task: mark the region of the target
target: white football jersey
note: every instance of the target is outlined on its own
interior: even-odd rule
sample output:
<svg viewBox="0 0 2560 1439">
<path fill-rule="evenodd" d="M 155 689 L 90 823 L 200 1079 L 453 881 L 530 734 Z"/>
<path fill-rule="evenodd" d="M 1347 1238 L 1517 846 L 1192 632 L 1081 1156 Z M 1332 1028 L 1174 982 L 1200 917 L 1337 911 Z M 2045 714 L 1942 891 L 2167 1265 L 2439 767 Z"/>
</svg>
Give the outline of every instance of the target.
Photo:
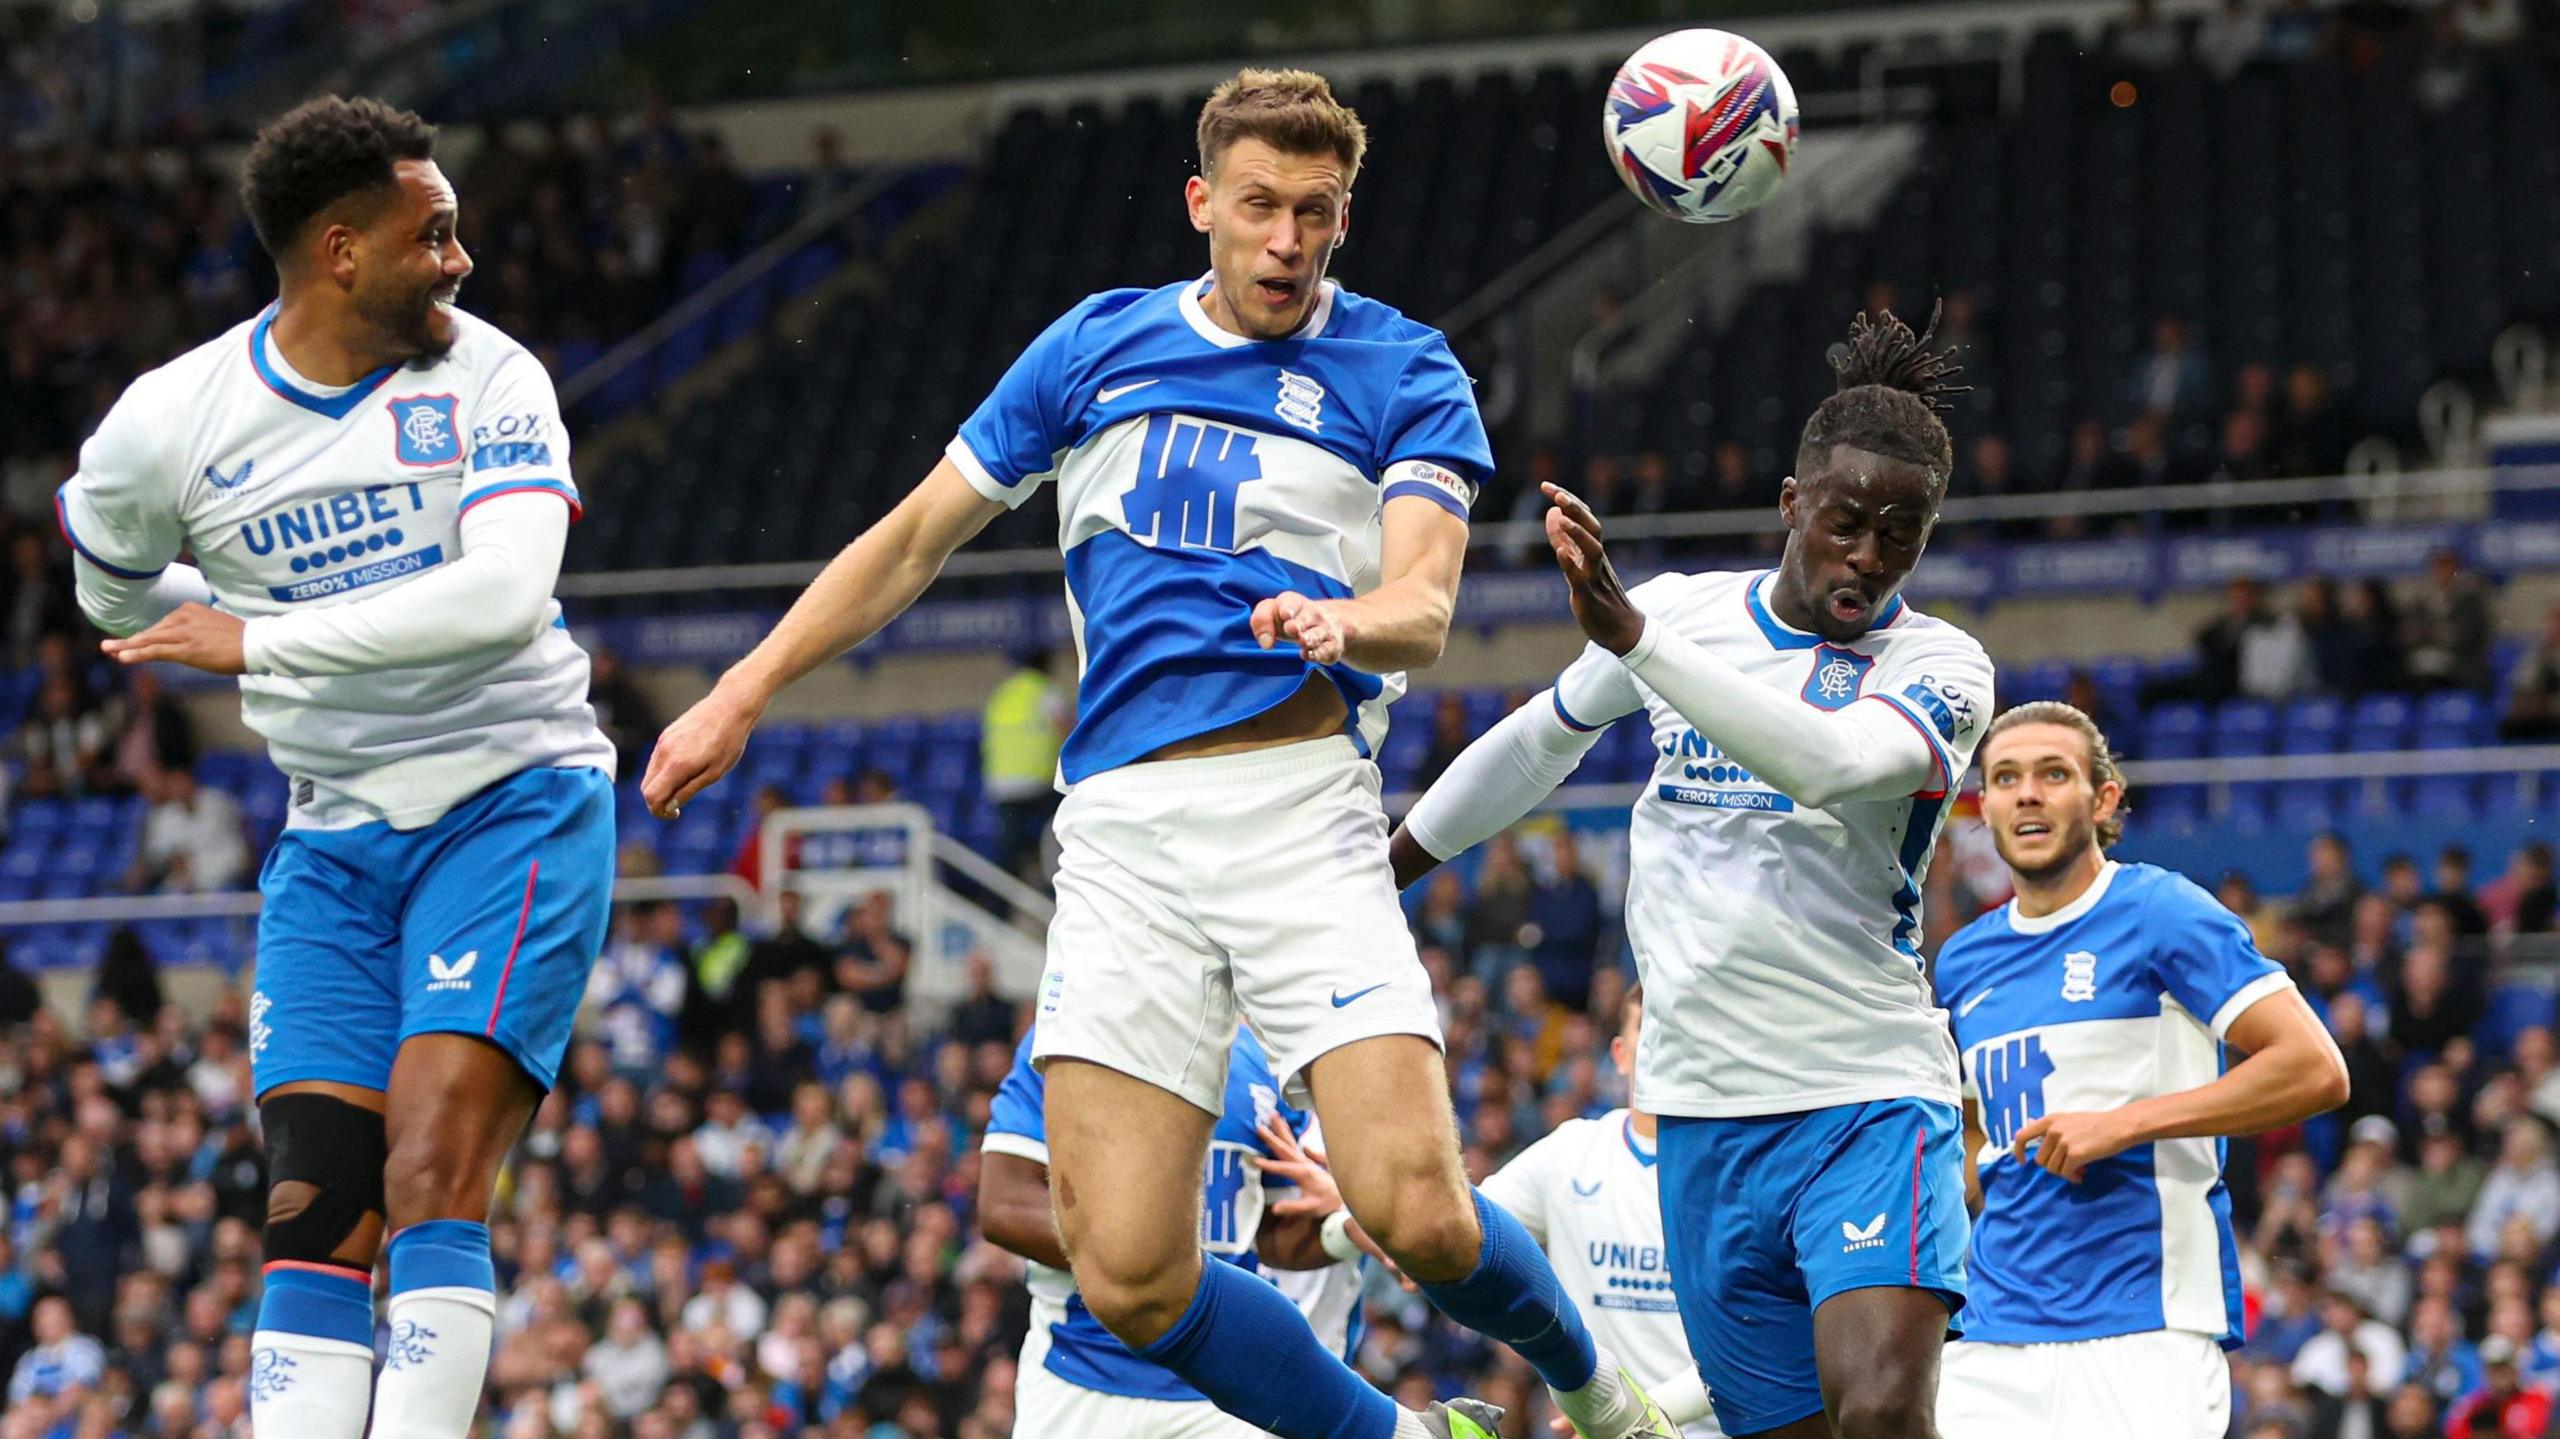
<svg viewBox="0 0 2560 1439">
<path fill-rule="evenodd" d="M 1892 600 L 1870 633 L 1842 646 L 1780 623 L 1762 597 L 1772 573 L 1663 574 L 1631 592 L 1647 616 L 1817 713 L 1868 702 L 1889 705 L 1921 733 L 1939 763 L 1928 788 L 1912 795 L 1808 808 L 1759 779 L 1711 744 L 1612 654 L 1593 645 L 1557 681 L 1554 702 L 1565 724 L 1585 731 L 1642 711 L 1651 725 L 1658 764 L 1632 815 L 1626 927 L 1646 987 L 1648 1009 L 1634 1089 L 1637 1107 L 1661 1115 L 1716 1117 L 1785 1113 L 1903 1096 L 1958 1103 L 1957 1063 L 1945 1015 L 1934 1003 L 1918 950 L 1922 880 L 1953 789 L 1970 763 L 1992 695 L 1993 670 L 1979 643 L 1958 629 Z"/>
<path fill-rule="evenodd" d="M 1485 1195 L 1511 1213 L 1542 1244 L 1564 1290 L 1574 1298 L 1595 1338 L 1648 1388 L 1685 1374 L 1694 1367 L 1671 1283 L 1653 1143 L 1635 1134 L 1628 1111 L 1620 1108 L 1597 1119 L 1569 1120 L 1512 1159 L 1480 1186 Z M 1687 1439 L 1707 1439 L 1721 1433 L 1712 1415 L 1682 1430 Z"/>
<path fill-rule="evenodd" d="M 64 537 L 86 561 L 125 579 L 146 579 L 189 552 L 221 607 L 249 618 L 368 599 L 457 558 L 460 514 L 485 499 L 529 489 L 556 493 L 577 511 L 566 433 L 549 376 L 531 352 L 486 322 L 455 311 L 456 344 L 441 358 L 382 369 L 347 387 L 320 387 L 293 374 L 268 336 L 274 308 L 132 382 L 81 451 L 80 468 L 56 496 Z M 448 663 L 332 677 L 241 676 L 243 717 L 293 784 L 289 824 L 330 829 L 383 819 L 404 830 L 431 823 L 460 800 L 509 775 L 535 766 L 613 767 L 614 755 L 587 702 L 589 665 L 551 601 L 549 623 L 531 643 L 508 642 Z"/>
</svg>

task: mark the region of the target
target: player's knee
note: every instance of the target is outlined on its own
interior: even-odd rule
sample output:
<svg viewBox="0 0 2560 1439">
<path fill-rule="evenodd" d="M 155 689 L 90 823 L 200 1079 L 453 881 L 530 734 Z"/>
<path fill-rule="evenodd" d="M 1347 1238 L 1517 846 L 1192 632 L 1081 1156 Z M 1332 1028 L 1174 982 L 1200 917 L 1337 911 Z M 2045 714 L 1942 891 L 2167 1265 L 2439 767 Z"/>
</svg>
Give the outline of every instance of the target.
<svg viewBox="0 0 2560 1439">
<path fill-rule="evenodd" d="M 1354 1208 L 1360 1222 L 1408 1275 L 1421 1283 L 1453 1283 L 1473 1273 L 1482 1254 L 1482 1234 L 1471 1198 L 1462 1186 L 1452 1193 L 1449 1185 L 1418 1178 L 1396 1185 L 1369 1207 L 1379 1214 L 1374 1221 L 1368 1209 Z"/>
<path fill-rule="evenodd" d="M 486 1220 L 494 1180 L 480 1156 L 472 1153 L 454 1136 L 431 1126 L 420 1126 L 390 1147 L 385 1167 L 387 1211 L 395 1228 L 438 1219 Z"/>
<path fill-rule="evenodd" d="M 344 1265 L 369 1269 L 376 1256 L 384 1211 L 385 1137 L 382 1115 L 325 1094 L 291 1093 L 270 1098 L 259 1107 L 269 1158 L 270 1188 L 262 1248 L 265 1261 Z"/>
<path fill-rule="evenodd" d="M 1856 1376 L 1844 1388 L 1833 1408 L 1832 1421 L 1837 1439 L 1936 1439 L 1932 1406 L 1925 1396 L 1926 1384 L 1899 1382 L 1891 1375 Z"/>
<path fill-rule="evenodd" d="M 1197 1288 L 1199 1260 L 1195 1254 L 1148 1252 L 1098 1244 L 1072 1256 L 1079 1294 L 1088 1309 L 1115 1337 L 1134 1348 L 1150 1344 L 1170 1330 L 1187 1310 Z"/>
</svg>

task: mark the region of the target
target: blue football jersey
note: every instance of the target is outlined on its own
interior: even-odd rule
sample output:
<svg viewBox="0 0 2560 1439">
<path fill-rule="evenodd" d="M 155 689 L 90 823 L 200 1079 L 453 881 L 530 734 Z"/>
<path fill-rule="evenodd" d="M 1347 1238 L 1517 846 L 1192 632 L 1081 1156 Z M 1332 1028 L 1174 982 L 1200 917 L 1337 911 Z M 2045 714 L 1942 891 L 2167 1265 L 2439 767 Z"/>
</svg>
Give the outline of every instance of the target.
<svg viewBox="0 0 2560 1439">
<path fill-rule="evenodd" d="M 1250 1161 L 1271 1154 L 1257 1131 L 1263 1118 L 1278 1112 L 1295 1132 L 1307 1129 L 1308 1116 L 1282 1103 L 1266 1053 L 1251 1031 L 1241 1026 L 1229 1060 L 1224 1110 L 1214 1126 L 1205 1174 L 1201 1243 L 1208 1256 L 1260 1274 L 1255 1244 L 1266 1204 L 1266 1179 Z M 1136 1355 L 1109 1333 L 1084 1305 L 1069 1273 L 1033 1262 L 1029 1264 L 1034 1323 L 1049 1326 L 1052 1342 L 1046 1362 L 1048 1370 L 1080 1388 L 1109 1395 L 1179 1402 L 1207 1402 L 1171 1372 Z M 1026 1031 L 992 1107 L 983 1150 L 1048 1163 L 1044 1116 L 1045 1082 L 1031 1062 L 1032 1034 Z"/>
<path fill-rule="evenodd" d="M 2011 904 L 1979 918 L 1947 941 L 1938 959 L 1937 992 L 1952 1016 L 1967 1100 L 1977 1106 L 1987 1143 L 1977 1156 L 1984 1205 L 1972 1233 L 1967 1338 L 2000 1343 L 2071 1341 L 2166 1329 L 2200 1333 L 2234 1347 L 2240 1340 L 2242 1296 L 2219 1138 L 2185 1138 L 2142 1144 L 2088 1167 L 2078 1185 L 2009 1156 L 2018 1129 L 2046 1113 L 2101 1110 L 2210 1083 L 2224 1071 L 2223 1036 L 2250 1005 L 2293 984 L 2281 967 L 2259 954 L 2245 925 L 2193 882 L 2150 865 L 2108 863 L 2085 894 L 2049 916 L 2022 918 Z"/>
<path fill-rule="evenodd" d="M 1254 605 L 1290 589 L 1314 598 L 1349 598 L 1379 583 L 1383 503 L 1403 495 L 1423 496 L 1463 517 L 1493 465 L 1469 379 L 1437 331 L 1325 281 L 1307 324 L 1285 340 L 1254 341 L 1219 328 L 1200 307 L 1206 280 L 1093 295 L 1057 320 L 1026 349 L 947 448 L 948 459 L 986 497 L 1016 507 L 1044 482 L 1056 482 L 1070 619 L 1081 666 L 1077 719 L 1060 756 L 1068 784 L 1272 708 L 1299 690 L 1311 669 L 1291 645 L 1261 650 L 1248 627 Z M 1354 714 L 1354 734 L 1373 752 L 1403 680 L 1337 664 L 1324 669 Z"/>
</svg>

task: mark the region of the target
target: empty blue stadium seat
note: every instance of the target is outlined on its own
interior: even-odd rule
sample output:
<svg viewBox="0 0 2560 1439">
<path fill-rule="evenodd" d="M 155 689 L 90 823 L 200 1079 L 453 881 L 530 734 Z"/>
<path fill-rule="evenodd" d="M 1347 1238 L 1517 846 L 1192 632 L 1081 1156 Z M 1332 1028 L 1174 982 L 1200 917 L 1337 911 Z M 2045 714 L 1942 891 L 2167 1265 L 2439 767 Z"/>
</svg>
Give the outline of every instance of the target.
<svg viewBox="0 0 2560 1439">
<path fill-rule="evenodd" d="M 2461 748 L 2484 742 L 2490 737 L 2492 728 L 2489 710 L 2479 697 L 2468 692 L 2448 691 L 2428 695 L 2417 707 L 2415 738 L 2418 747 L 2424 749 Z"/>
<path fill-rule="evenodd" d="M 2396 693 L 2380 693 L 2366 696 L 2355 703 L 2350 713 L 2347 734 L 2347 747 L 2360 752 L 2406 748 L 2413 709 L 2410 697 Z"/>
<path fill-rule="evenodd" d="M 2257 756 L 2270 753 L 2275 729 L 2275 712 L 2273 706 L 2263 701 L 2242 699 L 2226 702 L 2213 718 L 2213 746 L 2215 755 L 2229 757 Z"/>
</svg>

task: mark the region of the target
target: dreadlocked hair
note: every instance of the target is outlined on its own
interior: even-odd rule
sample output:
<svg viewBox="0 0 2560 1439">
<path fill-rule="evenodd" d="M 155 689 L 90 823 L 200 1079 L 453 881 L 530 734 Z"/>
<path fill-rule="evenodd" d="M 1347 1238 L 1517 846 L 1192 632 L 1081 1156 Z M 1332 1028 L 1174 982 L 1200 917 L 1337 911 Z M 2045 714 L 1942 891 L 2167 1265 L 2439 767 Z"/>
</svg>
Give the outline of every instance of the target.
<svg viewBox="0 0 2560 1439">
<path fill-rule="evenodd" d="M 1835 446 L 1844 445 L 1921 467 L 1930 477 L 1934 498 L 1943 498 L 1953 464 L 1952 440 L 1939 413 L 1950 409 L 1950 397 L 1969 392 L 1971 387 L 1952 383 L 1962 374 L 1952 349 L 1932 350 L 1942 306 L 1934 306 L 1926 329 L 1918 334 L 1888 309 L 1854 316 L 1846 342 L 1830 356 L 1838 388 L 1817 407 L 1802 432 L 1797 463 L 1800 474 L 1816 468 Z"/>
</svg>

